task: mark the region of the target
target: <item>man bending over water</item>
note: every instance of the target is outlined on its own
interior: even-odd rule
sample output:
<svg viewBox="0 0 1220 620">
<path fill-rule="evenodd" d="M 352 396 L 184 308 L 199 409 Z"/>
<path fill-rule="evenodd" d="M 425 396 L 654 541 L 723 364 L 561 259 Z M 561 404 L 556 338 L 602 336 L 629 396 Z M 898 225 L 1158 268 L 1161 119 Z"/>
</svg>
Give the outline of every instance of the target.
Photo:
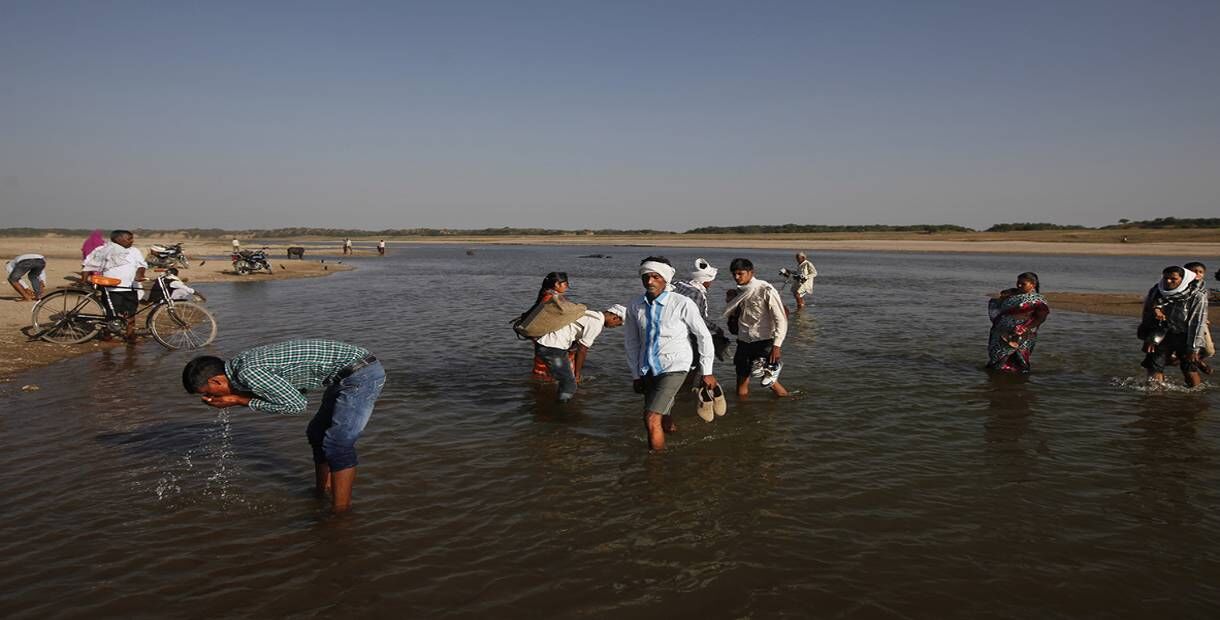
<svg viewBox="0 0 1220 620">
<path fill-rule="evenodd" d="M 363 348 L 328 340 L 293 340 L 246 350 L 227 361 L 213 356 L 200 356 L 191 360 L 183 370 L 183 384 L 188 393 L 203 395 L 202 402 L 217 408 L 240 406 L 267 413 L 296 414 L 304 411 L 308 403 L 303 392 L 324 387 L 320 407 L 308 426 L 306 435 L 313 450 L 317 490 L 320 495 L 331 493 L 335 513 L 349 510 L 357 462 L 355 443 L 368 421 L 385 381 L 385 370 L 375 356 Z"/>
</svg>

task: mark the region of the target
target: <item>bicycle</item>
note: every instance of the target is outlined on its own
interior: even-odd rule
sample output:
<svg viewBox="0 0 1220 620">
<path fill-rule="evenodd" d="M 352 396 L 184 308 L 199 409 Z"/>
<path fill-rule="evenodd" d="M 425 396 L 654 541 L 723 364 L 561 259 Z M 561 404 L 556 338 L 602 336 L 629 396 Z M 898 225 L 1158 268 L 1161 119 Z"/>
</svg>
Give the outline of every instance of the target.
<svg viewBox="0 0 1220 620">
<path fill-rule="evenodd" d="M 88 277 L 89 289 L 67 288 L 49 293 L 32 308 L 33 337 L 59 344 L 78 344 L 88 341 L 103 331 L 113 335 L 122 335 L 126 329 L 126 319 L 117 315 L 110 297 L 110 287 L 138 291 L 139 287 L 121 287 L 118 279 L 94 275 Z M 148 312 L 145 326 L 156 341 L 170 350 L 202 348 L 213 341 L 217 332 L 217 322 L 207 309 L 192 301 L 174 301 L 165 276 L 161 275 L 153 281 L 162 294 L 160 299 L 138 310 L 135 316 Z"/>
</svg>

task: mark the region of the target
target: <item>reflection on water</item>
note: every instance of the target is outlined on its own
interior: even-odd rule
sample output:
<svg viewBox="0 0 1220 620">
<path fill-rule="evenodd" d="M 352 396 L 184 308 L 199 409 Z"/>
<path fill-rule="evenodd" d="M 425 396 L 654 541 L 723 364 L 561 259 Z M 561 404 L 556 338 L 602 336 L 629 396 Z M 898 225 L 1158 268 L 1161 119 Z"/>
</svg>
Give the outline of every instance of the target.
<svg viewBox="0 0 1220 620">
<path fill-rule="evenodd" d="M 275 616 L 344 613 L 414 617 L 909 616 L 929 617 L 1154 615 L 1208 617 L 1220 602 L 1216 546 L 1220 481 L 1213 390 L 1146 390 L 1130 319 L 1051 312 L 1028 378 L 992 376 L 983 372 L 988 325 L 984 295 L 1033 269 L 1048 290 L 1145 290 L 1167 259 L 828 253 L 812 257 L 820 272 L 812 306 L 792 319 L 783 382 L 799 396 L 780 402 L 761 392 L 709 424 L 697 419 L 689 394 L 674 405 L 680 427 L 664 456 L 646 454 L 639 397 L 631 392 L 619 330 L 607 330 L 592 349 L 578 399 L 564 407 L 529 377 L 530 344 L 515 339 L 506 322 L 532 300 L 543 273 L 569 271 L 574 299 L 596 308 L 624 301 L 639 288 L 634 273 L 641 252 L 630 248 L 485 248 L 395 248 L 387 258 L 351 259 L 360 269 L 316 280 L 205 285 L 221 331 L 212 351 L 226 356 L 246 347 L 292 337 L 332 337 L 368 346 L 384 361 L 390 379 L 361 443 L 355 514 L 334 521 L 312 494 L 312 466 L 304 432 L 308 417 L 214 410 L 183 394 L 179 371 L 190 355 L 150 345 L 106 350 L 16 378 L 43 388 L 29 394 L 1 386 L 6 536 L 0 542 L 0 594 L 8 616 Z M 666 253 L 680 266 L 704 255 L 723 270 L 735 255 L 750 256 L 765 280 L 789 261 L 791 252 L 671 250 Z M 732 382 L 731 364 L 720 363 L 717 377 Z M 710 295 L 718 303 L 728 279 L 720 279 Z"/>
</svg>

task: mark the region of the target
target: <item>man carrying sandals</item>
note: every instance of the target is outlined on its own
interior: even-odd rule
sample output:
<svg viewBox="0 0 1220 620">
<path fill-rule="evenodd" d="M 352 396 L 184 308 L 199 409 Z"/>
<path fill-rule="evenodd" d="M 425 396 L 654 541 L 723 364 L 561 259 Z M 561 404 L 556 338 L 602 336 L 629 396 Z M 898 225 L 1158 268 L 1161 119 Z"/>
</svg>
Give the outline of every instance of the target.
<svg viewBox="0 0 1220 620">
<path fill-rule="evenodd" d="M 628 306 L 624 323 L 626 352 L 635 391 L 645 396 L 644 421 L 652 451 L 665 450 L 665 433 L 677 430 L 670 413 L 675 397 L 682 386 L 693 361 L 693 354 L 688 336 L 693 334 L 698 341 L 699 363 L 703 386 L 710 390 L 717 386 L 713 371 L 713 347 L 711 335 L 696 303 L 684 296 L 670 293 L 675 270 L 666 258 L 651 256 L 641 262 L 639 273 L 645 292 L 632 300 Z"/>
</svg>

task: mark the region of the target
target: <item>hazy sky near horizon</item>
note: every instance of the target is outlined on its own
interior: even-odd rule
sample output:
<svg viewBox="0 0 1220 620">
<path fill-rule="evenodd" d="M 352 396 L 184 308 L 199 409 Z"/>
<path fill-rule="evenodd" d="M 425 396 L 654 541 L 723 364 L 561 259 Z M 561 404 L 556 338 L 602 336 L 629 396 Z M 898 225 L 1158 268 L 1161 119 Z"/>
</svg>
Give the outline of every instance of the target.
<svg viewBox="0 0 1220 620">
<path fill-rule="evenodd" d="M 1120 218 L 1215 217 L 1220 205 L 1220 1 L 991 2 L 712 2 L 691 2 L 5 2 L 0 12 L 0 227 L 227 227 L 478 228 L 492 226 L 689 229 L 701 225 L 953 223 L 975 227 L 1020 220 L 1103 226 Z"/>
</svg>

